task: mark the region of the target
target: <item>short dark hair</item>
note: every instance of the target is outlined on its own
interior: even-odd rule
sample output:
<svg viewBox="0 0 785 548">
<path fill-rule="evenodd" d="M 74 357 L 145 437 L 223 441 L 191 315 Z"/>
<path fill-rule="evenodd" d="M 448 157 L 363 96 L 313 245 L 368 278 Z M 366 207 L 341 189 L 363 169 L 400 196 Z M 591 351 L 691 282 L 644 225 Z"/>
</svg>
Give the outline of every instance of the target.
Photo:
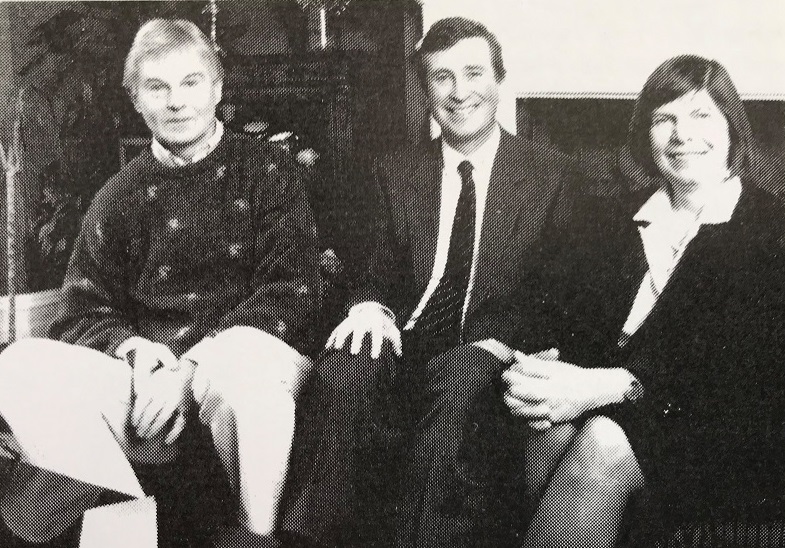
<svg viewBox="0 0 785 548">
<path fill-rule="evenodd" d="M 433 24 L 423 39 L 419 48 L 415 52 L 412 59 L 420 81 L 424 86 L 427 82 L 427 77 L 424 60 L 426 55 L 440 51 L 447 50 L 463 39 L 479 37 L 485 39 L 489 46 L 491 57 L 492 65 L 497 82 L 502 81 L 506 74 L 503 61 L 501 47 L 495 35 L 479 22 L 460 17 L 452 17 L 439 20 Z"/>
<path fill-rule="evenodd" d="M 651 116 L 654 110 L 690 92 L 705 90 L 713 100 L 728 122 L 730 143 L 729 158 L 729 168 L 732 175 L 744 176 L 748 174 L 751 149 L 755 144 L 749 120 L 738 92 L 725 68 L 719 62 L 694 55 L 682 55 L 670 59 L 661 64 L 648 78 L 635 105 L 628 133 L 628 144 L 632 159 L 649 175 L 657 176 L 661 174 L 652 157 L 650 139 Z"/>
</svg>

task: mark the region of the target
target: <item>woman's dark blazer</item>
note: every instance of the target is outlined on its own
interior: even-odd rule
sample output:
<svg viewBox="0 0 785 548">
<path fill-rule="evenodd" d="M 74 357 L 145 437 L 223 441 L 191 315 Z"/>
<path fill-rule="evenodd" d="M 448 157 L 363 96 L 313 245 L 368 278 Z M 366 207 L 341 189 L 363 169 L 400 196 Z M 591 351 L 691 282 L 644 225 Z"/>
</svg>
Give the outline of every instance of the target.
<svg viewBox="0 0 785 548">
<path fill-rule="evenodd" d="M 540 301 L 521 305 L 519 340 L 507 341 L 523 349 L 558 347 L 562 360 L 586 367 L 623 367 L 635 374 L 645 388 L 645 396 L 637 403 L 606 410 L 622 424 L 641 463 L 651 492 L 660 497 L 669 521 L 749 506 L 784 495 L 785 427 L 785 207 L 771 195 L 744 180 L 742 195 L 729 223 L 703 226 L 689 245 L 648 319 L 622 350 L 617 342 L 647 267 L 642 243 L 633 217 L 654 189 L 631 191 L 622 179 L 600 194 L 584 195 L 575 204 L 572 226 L 545 252 L 540 276 L 528 281 L 539 286 Z"/>
</svg>

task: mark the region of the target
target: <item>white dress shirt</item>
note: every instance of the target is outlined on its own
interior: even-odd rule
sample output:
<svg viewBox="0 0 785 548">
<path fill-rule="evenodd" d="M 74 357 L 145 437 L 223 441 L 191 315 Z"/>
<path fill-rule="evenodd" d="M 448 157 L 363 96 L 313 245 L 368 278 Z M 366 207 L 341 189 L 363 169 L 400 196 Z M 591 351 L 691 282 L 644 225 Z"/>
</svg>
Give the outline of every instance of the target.
<svg viewBox="0 0 785 548">
<path fill-rule="evenodd" d="M 458 165 L 465 160 L 469 161 L 473 167 L 472 175 L 475 185 L 476 206 L 475 211 L 475 232 L 473 256 L 466 298 L 464 302 L 462 320 L 463 324 L 474 284 L 476 273 L 478 252 L 485 206 L 493 163 L 498 150 L 501 135 L 500 128 L 496 124 L 487 141 L 470 155 L 466 156 L 455 150 L 442 140 L 443 170 L 441 180 L 441 199 L 437 245 L 432 274 L 422 298 L 403 329 L 412 329 L 439 283 L 445 270 L 453 224 L 462 185 Z"/>
<path fill-rule="evenodd" d="M 624 326 L 620 344 L 625 344 L 626 340 L 636 332 L 644 322 L 652 310 L 659 296 L 664 290 L 674 270 L 688 245 L 698 232 L 701 226 L 707 224 L 721 224 L 729 221 L 738 202 L 741 192 L 741 183 L 738 177 L 734 177 L 715 187 L 710 187 L 697 202 L 703 204 L 699 211 L 691 211 L 686 208 L 674 209 L 669 194 L 664 188 L 654 193 L 633 218 L 637 222 L 642 223 L 639 230 L 649 268 L 644 277 Z"/>
<path fill-rule="evenodd" d="M 153 138 L 151 146 L 154 157 L 163 164 L 168 167 L 179 167 L 200 161 L 216 148 L 224 133 L 224 126 L 220 120 L 215 120 L 215 130 L 213 134 L 201 149 L 189 159 L 185 159 L 175 155 L 154 138 Z"/>
</svg>

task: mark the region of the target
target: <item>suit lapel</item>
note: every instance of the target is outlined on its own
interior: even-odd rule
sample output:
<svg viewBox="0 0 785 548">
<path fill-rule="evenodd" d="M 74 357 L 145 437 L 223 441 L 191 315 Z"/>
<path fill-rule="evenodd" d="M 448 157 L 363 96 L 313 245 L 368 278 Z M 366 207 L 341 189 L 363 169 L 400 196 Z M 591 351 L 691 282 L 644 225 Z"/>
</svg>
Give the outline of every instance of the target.
<svg viewBox="0 0 785 548">
<path fill-rule="evenodd" d="M 616 339 L 621 333 L 647 268 L 642 242 L 633 218 L 637 209 L 628 196 L 617 198 L 596 198 L 586 196 L 583 208 L 571 225 L 570 247 L 561 251 L 571 257 L 568 264 L 578 260 L 575 274 L 563 280 L 562 292 L 566 295 L 568 306 L 573 311 L 568 315 L 580 319 L 574 323 L 594 333 L 593 339 L 608 339 L 608 343 L 615 346 Z"/>
<path fill-rule="evenodd" d="M 430 142 L 424 147 L 410 174 L 407 210 L 410 216 L 410 235 L 411 239 L 415 281 L 419 295 L 423 292 L 432 274 L 434 263 L 437 243 L 441 202 L 441 181 L 442 161 L 440 141 L 437 139 Z"/>
<path fill-rule="evenodd" d="M 491 172 L 485 207 L 481 241 L 480 259 L 493 257 L 493 252 L 506 247 L 505 243 L 515 225 L 521 210 L 521 204 L 531 203 L 534 198 L 534 185 L 526 185 L 525 181 L 530 177 L 530 166 L 529 157 L 520 146 L 515 146 L 514 138 L 505 131 L 502 131 L 499 147 Z M 494 238 L 485 238 L 486 233 Z"/>
<path fill-rule="evenodd" d="M 485 206 L 478 255 L 476 278 L 468 311 L 469 315 L 486 299 L 501 264 L 511 260 L 509 247 L 511 233 L 518 223 L 523 210 L 534 211 L 539 208 L 538 201 L 549 200 L 549 196 L 538 196 L 537 189 L 542 187 L 525 184 L 533 175 L 529 150 L 524 148 L 510 134 L 502 130 L 499 146 L 491 172 Z M 525 230 L 534 231 L 533 225 Z"/>
<path fill-rule="evenodd" d="M 618 296 L 605 304 L 611 307 L 609 311 L 613 318 L 612 324 L 616 326 L 615 332 L 621 334 L 623 328 L 648 268 L 643 245 L 637 225 L 632 219 L 636 211 L 625 211 L 625 215 L 622 219 L 618 234 L 619 242 L 617 249 L 623 250 L 618 258 L 618 263 L 614 265 L 612 260 L 608 261 L 609 270 L 608 275 L 612 280 L 617 289 L 614 293 Z"/>
<path fill-rule="evenodd" d="M 732 218 L 726 223 L 701 226 L 697 234 L 687 246 L 681 259 L 676 266 L 665 290 L 654 306 L 650 319 L 656 316 L 675 317 L 682 313 L 685 303 L 691 302 L 697 295 L 712 294 L 712 288 L 718 288 L 728 277 L 729 272 L 738 272 L 747 255 L 755 244 L 749 241 L 745 231 L 755 223 L 749 190 L 744 189 Z"/>
</svg>

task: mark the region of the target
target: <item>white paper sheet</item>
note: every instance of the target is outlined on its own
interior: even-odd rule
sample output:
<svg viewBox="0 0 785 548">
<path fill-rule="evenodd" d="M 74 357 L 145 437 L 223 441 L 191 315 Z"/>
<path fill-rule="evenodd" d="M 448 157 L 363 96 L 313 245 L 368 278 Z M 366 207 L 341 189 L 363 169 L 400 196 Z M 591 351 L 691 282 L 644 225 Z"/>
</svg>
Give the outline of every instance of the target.
<svg viewBox="0 0 785 548">
<path fill-rule="evenodd" d="M 135 497 L 145 497 L 144 493 L 123 450 L 113 434 L 101 409 L 115 410 L 101 400 L 106 394 L 94 394 L 95 386 L 120 394 L 123 384 L 130 393 L 129 373 L 116 366 L 111 359 L 100 353 L 41 339 L 30 339 L 7 348 L 0 356 L 0 413 L 10 426 L 16 440 L 23 451 L 21 458 L 32 465 L 88 483 Z M 43 355 L 58 357 L 56 366 L 45 368 L 35 361 Z M 113 377 L 93 385 L 85 380 L 107 374 Z M 47 375 L 47 382 L 36 382 L 31 375 Z M 34 341 L 39 347 L 34 347 L 27 341 Z M 35 390 L 21 389 L 33 385 Z"/>
</svg>

